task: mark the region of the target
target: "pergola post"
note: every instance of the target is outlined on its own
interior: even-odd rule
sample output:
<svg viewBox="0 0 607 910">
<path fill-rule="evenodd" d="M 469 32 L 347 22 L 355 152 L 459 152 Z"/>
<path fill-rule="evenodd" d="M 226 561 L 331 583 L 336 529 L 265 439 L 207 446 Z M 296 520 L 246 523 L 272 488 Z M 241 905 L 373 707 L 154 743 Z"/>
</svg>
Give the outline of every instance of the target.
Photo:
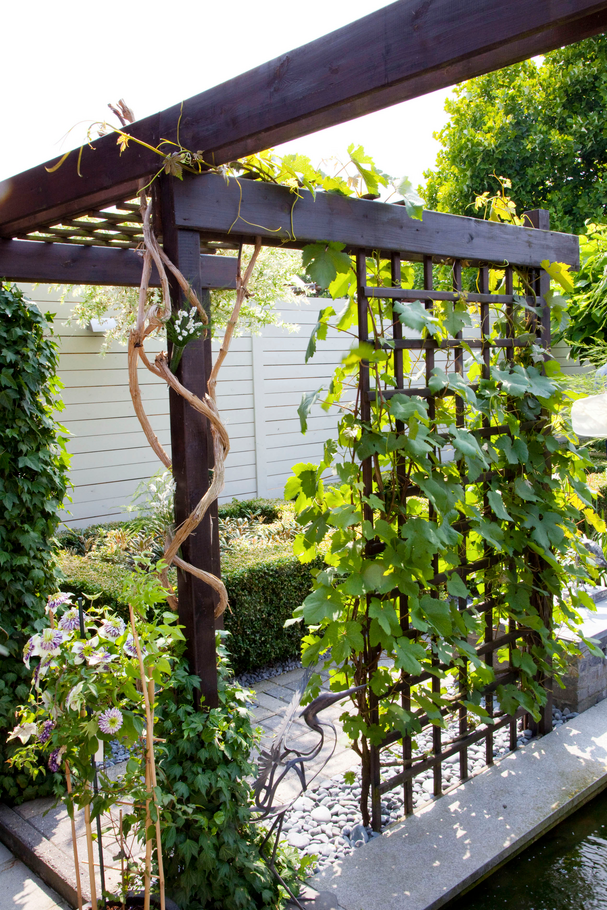
<svg viewBox="0 0 607 910">
<path fill-rule="evenodd" d="M 212 441 L 208 421 L 190 407 L 182 397 L 170 389 L 169 396 L 173 474 L 175 482 L 175 523 L 178 527 L 190 514 L 209 487 L 209 475 L 214 466 Z M 190 574 L 178 569 L 179 620 L 184 627 L 190 671 L 200 677 L 205 706 L 216 707 L 218 703 L 218 692 L 214 613 L 217 597 L 210 587 Z M 174 229 L 174 217 L 172 179 L 163 178 L 160 191 L 164 248 L 167 254 L 184 275 L 206 308 L 211 308 L 209 291 L 201 287 L 200 254 L 200 235 L 195 231 Z M 217 532 L 217 505 L 215 501 L 198 527 L 183 544 L 181 555 L 190 564 L 216 575 L 220 574 L 219 540 Z M 179 380 L 199 398 L 204 399 L 212 364 L 211 338 L 207 338 L 192 342 L 185 348 L 176 373 Z M 172 305 L 176 308 L 183 304 L 184 296 L 175 282 L 171 282 Z"/>
</svg>

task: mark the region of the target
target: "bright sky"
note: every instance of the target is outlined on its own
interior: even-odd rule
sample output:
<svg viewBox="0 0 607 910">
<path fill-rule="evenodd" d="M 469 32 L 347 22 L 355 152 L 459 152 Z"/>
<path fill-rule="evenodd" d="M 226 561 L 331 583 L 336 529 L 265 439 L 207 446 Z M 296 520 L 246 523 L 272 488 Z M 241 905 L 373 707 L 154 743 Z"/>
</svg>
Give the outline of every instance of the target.
<svg viewBox="0 0 607 910">
<path fill-rule="evenodd" d="M 0 55 L 4 86 L 0 98 L 0 180 L 51 159 L 84 141 L 89 122 L 112 116 L 106 105 L 123 97 L 139 118 L 170 106 L 386 5 L 385 0 L 306 0 L 305 4 L 268 0 L 255 4 L 247 0 L 214 3 L 204 0 L 189 4 L 155 0 L 104 0 L 100 3 L 84 3 L 80 0 L 31 0 L 27 3 L 6 3 L 2 13 L 2 47 Z M 433 165 L 438 145 L 431 135 L 447 121 L 442 107 L 448 91 L 440 91 L 290 143 L 281 148 L 308 154 L 315 164 L 328 155 L 343 158 L 349 142 L 362 144 L 381 169 L 395 177 L 408 176 L 417 186 L 425 169 Z"/>
</svg>

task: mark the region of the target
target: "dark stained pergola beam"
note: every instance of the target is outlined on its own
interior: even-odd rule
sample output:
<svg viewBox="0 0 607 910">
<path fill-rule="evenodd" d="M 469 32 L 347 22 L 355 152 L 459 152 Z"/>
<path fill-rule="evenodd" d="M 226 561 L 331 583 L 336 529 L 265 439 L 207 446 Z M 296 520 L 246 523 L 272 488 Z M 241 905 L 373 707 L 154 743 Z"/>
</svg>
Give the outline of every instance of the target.
<svg viewBox="0 0 607 910">
<path fill-rule="evenodd" d="M 323 193 L 316 193 L 316 199 L 307 191 L 301 191 L 299 200 L 287 188 L 251 180 L 231 181 L 227 184 L 219 175 L 210 174 L 174 182 L 174 213 L 176 227 L 206 232 L 214 238 L 221 235 L 252 241 L 253 236 L 261 235 L 267 243 L 275 244 L 282 239 L 293 240 L 289 232 L 294 231 L 295 246 L 320 240 L 345 243 L 348 247 L 411 254 L 412 258 L 430 255 L 476 261 L 506 262 L 520 266 L 536 266 L 544 259 L 566 263 L 575 269 L 579 268 L 579 242 L 577 236 L 514 226 L 425 210 L 422 221 L 408 217 L 404 206 Z"/>
<path fill-rule="evenodd" d="M 142 259 L 134 250 L 19 240 L 0 240 L 0 277 L 15 281 L 138 287 L 141 279 Z M 235 289 L 237 258 L 204 253 L 201 257 L 201 282 L 203 287 Z M 159 286 L 158 274 L 154 268 L 150 284 L 154 287 Z"/>
<path fill-rule="evenodd" d="M 598 33 L 607 29 L 607 0 L 416 0 L 399 1 L 190 99 L 135 123 L 128 131 L 154 147 L 163 139 L 177 141 L 177 122 L 181 144 L 192 151 L 203 150 L 208 161 L 218 164 L 286 141 L 502 67 Z M 76 172 L 77 152 L 72 153 L 62 167 L 51 175 L 42 165 L 0 183 L 0 234 L 7 238 L 92 206 L 100 206 L 136 192 L 137 180 L 158 171 L 163 159 L 133 142 L 121 156 L 112 134 L 84 147 L 80 178 Z"/>
</svg>

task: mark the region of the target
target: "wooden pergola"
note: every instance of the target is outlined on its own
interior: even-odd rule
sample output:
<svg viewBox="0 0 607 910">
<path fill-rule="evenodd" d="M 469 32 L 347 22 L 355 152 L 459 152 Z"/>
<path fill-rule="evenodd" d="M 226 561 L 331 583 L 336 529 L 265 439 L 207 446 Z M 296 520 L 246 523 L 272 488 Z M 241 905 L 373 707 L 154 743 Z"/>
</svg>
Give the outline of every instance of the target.
<svg viewBox="0 0 607 910">
<path fill-rule="evenodd" d="M 216 165 L 508 65 L 599 33 L 607 29 L 607 0 L 503 0 L 400 0 L 377 12 L 216 87 L 127 127 L 126 132 L 155 148 L 163 139 L 177 142 Z M 322 194 L 302 194 L 290 225 L 292 198 L 285 188 L 244 180 L 240 217 L 233 225 L 236 185 L 212 174 L 178 180 L 164 174 L 157 179 L 156 207 L 165 251 L 203 298 L 205 288 L 235 286 L 236 259 L 216 256 L 216 247 L 244 242 L 261 233 L 264 243 L 299 245 L 318 240 L 339 240 L 351 250 L 371 249 L 415 259 L 450 257 L 468 261 L 499 260 L 535 267 L 541 257 L 577 264 L 576 239 L 542 230 L 514 228 L 425 211 L 422 222 L 410 220 L 402 206 Z M 108 135 L 83 148 L 78 176 L 76 151 L 52 174 L 44 164 L 0 183 L 0 274 L 12 280 L 138 286 L 141 272 L 141 223 L 136 198 L 140 180 L 149 180 L 158 170 L 161 158 L 134 142 L 121 155 L 114 135 Z M 184 400 L 170 391 L 171 436 L 176 487 L 175 518 L 179 524 L 204 494 L 213 462 L 209 431 L 203 420 L 192 417 Z M 179 571 L 179 613 L 186 630 L 191 670 L 200 676 L 207 704 L 215 704 L 217 691 L 214 631 L 214 593 L 203 583 Z M 215 507 L 183 547 L 185 560 L 217 575 L 220 569 Z M 203 399 L 212 361 L 210 339 L 189 344 L 177 369 L 181 382 Z M 177 285 L 172 290 L 177 306 L 183 301 Z M 539 219 L 535 228 L 548 227 Z"/>
</svg>

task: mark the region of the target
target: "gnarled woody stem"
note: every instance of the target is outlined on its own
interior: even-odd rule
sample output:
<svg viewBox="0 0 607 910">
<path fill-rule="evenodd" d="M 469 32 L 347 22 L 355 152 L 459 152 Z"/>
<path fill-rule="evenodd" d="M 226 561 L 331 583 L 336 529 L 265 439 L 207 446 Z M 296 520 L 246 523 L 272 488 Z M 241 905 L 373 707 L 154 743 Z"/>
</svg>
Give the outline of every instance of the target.
<svg viewBox="0 0 607 910">
<path fill-rule="evenodd" d="M 170 470 L 172 463 L 153 430 L 142 403 L 137 373 L 139 357 L 150 372 L 163 378 L 172 389 L 186 400 L 195 411 L 208 419 L 213 442 L 214 461 L 213 478 L 208 490 L 188 517 L 166 541 L 164 557 L 165 566 L 160 576 L 172 608 L 176 608 L 177 602 L 168 579 L 168 567 L 172 564 L 202 580 L 219 594 L 219 602 L 215 610 L 215 618 L 222 614 L 228 603 L 227 592 L 220 578 L 190 564 L 177 555 L 182 544 L 200 523 L 224 487 L 225 461 L 230 446 L 228 433 L 220 418 L 216 403 L 216 378 L 228 352 L 242 303 L 248 294 L 247 288 L 261 247 L 261 238 L 256 238 L 255 249 L 244 275 L 238 269 L 236 301 L 226 329 L 220 351 L 212 370 L 208 385 L 208 394 L 203 400 L 188 390 L 170 370 L 166 354 L 157 355 L 154 365 L 149 360 L 144 349 L 144 342 L 148 335 L 171 317 L 171 304 L 168 279 L 165 266 L 171 271 L 190 304 L 196 307 L 204 324 L 208 323 L 208 317 L 192 288 L 182 274 L 159 246 L 151 224 L 152 204 L 143 191 L 140 195 L 145 249 L 136 325 L 130 334 L 128 351 L 129 385 L 135 411 L 149 443 L 164 465 Z M 163 305 L 146 306 L 153 260 L 159 272 Z"/>
</svg>

